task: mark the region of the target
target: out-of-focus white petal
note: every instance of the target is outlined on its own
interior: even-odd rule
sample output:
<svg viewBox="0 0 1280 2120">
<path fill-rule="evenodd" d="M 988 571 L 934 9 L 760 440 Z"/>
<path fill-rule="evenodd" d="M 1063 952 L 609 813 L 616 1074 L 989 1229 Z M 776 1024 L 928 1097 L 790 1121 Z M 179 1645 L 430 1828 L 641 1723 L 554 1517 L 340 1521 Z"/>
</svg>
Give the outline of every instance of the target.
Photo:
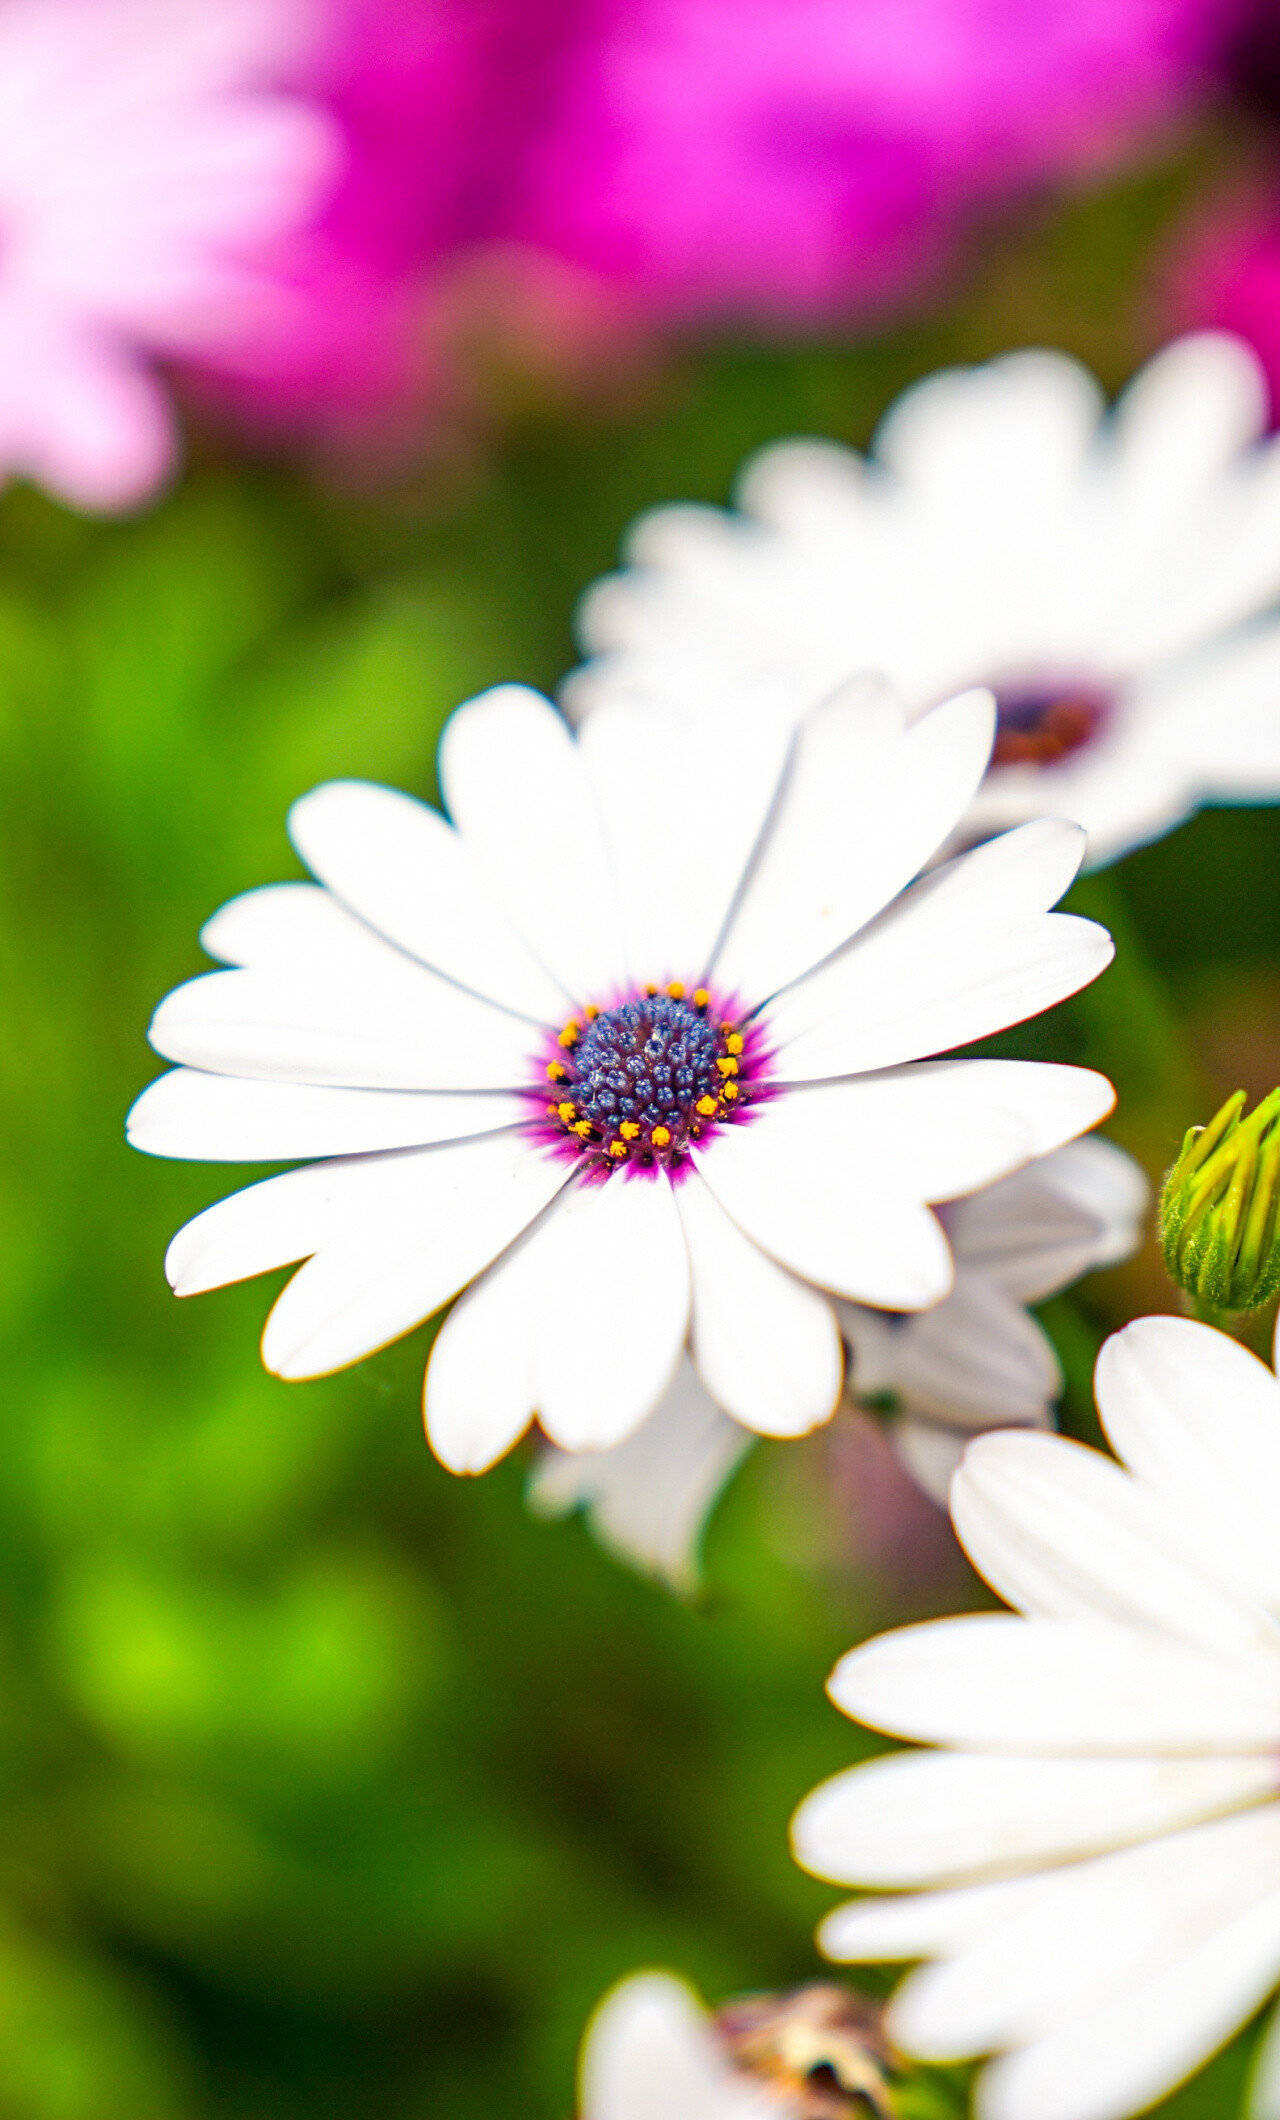
<svg viewBox="0 0 1280 2120">
<path fill-rule="evenodd" d="M 1273 2010 L 1255 2056 L 1244 2112 L 1244 2120 L 1280 2120 L 1280 2009 Z"/>
<path fill-rule="evenodd" d="M 292 805 L 288 827 L 295 847 L 321 882 L 358 916 L 394 944 L 445 975 L 507 1007 L 546 1022 L 563 1021 L 569 997 L 547 974 L 486 897 L 462 840 L 437 811 L 401 792 L 359 781 L 340 781 L 321 786 Z"/>
<path fill-rule="evenodd" d="M 668 1178 L 661 1170 L 650 1174 L 619 1174 L 574 1188 L 550 1221 L 544 1251 L 544 1298 L 539 1330 L 537 1411 L 548 1436 L 564 1449 L 608 1448 L 631 1434 L 660 1401 L 673 1378 L 688 1327 L 691 1277 L 686 1248 Z"/>
<path fill-rule="evenodd" d="M 404 958 L 399 968 L 360 979 L 340 966 L 327 978 L 319 971 L 232 970 L 204 975 L 173 991 L 158 1007 L 149 1030 L 150 1041 L 161 1056 L 205 1071 L 322 1086 L 403 1090 L 458 1090 L 515 1089 L 537 1080 L 539 1032 L 530 1024 L 473 996 Z"/>
<path fill-rule="evenodd" d="M 890 1897 L 870 1897 L 842 1905 L 825 1918 L 818 1932 L 819 1946 L 828 1957 L 845 1962 L 890 1962 L 944 1954 L 993 1929 L 1019 1909 L 1026 1907 L 1053 1889 L 1052 1873 L 937 1891 L 900 1893 Z"/>
<path fill-rule="evenodd" d="M 765 2120 L 773 2104 L 747 2082 L 732 2075 L 689 1988 L 672 1976 L 656 1972 L 632 1976 L 607 1994 L 589 2025 L 581 2062 L 580 2105 L 582 2120 Z"/>
<path fill-rule="evenodd" d="M 925 1416 L 907 1413 L 894 1416 L 889 1425 L 889 1437 L 896 1456 L 917 1487 L 941 1509 L 946 1510 L 951 1482 L 970 1438 L 965 1431 Z"/>
<path fill-rule="evenodd" d="M 1273 1750 L 1280 1742 L 1280 1655 L 1242 1650 L 1229 1660 L 1147 1632 L 1098 1623 L 1074 1624 L 983 1613 L 898 1629 L 850 1652 L 835 1668 L 828 1689 L 842 1711 L 876 1729 L 904 1738 L 1018 1754 L 1069 1753 L 1083 1757 L 1194 1752 L 1220 1754 Z"/>
<path fill-rule="evenodd" d="M 691 1346 L 699 1375 L 720 1406 L 757 1433 L 779 1436 L 801 1435 L 832 1416 L 839 1399 L 842 1376 L 842 1348 L 831 1306 L 820 1294 L 774 1263 L 733 1222 L 696 1174 L 678 1188 L 676 1199 L 690 1258 L 693 1294 Z"/>
<path fill-rule="evenodd" d="M 1137 1162 L 1114 1144 L 1100 1138 L 1076 1140 L 998 1183 L 956 1203 L 948 1212 L 948 1232 L 959 1266 L 989 1278 L 1020 1303 L 1041 1301 L 1085 1272 L 1127 1258 L 1140 1242 L 1141 1222 L 1150 1205 L 1150 1186 Z"/>
<path fill-rule="evenodd" d="M 527 1100 L 500 1092 L 477 1095 L 342 1089 L 212 1074 L 180 1067 L 160 1077 L 137 1099 L 127 1118 L 127 1136 L 132 1146 L 154 1155 L 180 1159 L 243 1162 L 329 1157 L 428 1145 L 511 1127 L 528 1117 Z"/>
<path fill-rule="evenodd" d="M 823 1784 L 803 1802 L 792 1824 L 794 1854 L 804 1867 L 839 1884 L 900 1888 L 1055 1864 L 1153 1837 L 1280 1794 L 1280 1767 L 1265 1757 L 1190 1759 L 1045 1759 L 925 1751 L 895 1754 L 846 1771 Z"/>
<path fill-rule="evenodd" d="M 952 1517 L 958 1534 L 974 1562 L 1002 1597 L 1029 1616 L 1068 1621 L 1101 1620 L 1154 1631 L 1209 1650 L 1219 1646 L 1228 1653 L 1253 1644 L 1280 1657 L 1280 1623 L 1245 1594 L 1222 1588 L 1201 1565 L 1156 1495 L 1097 1451 L 1059 1437 L 1003 1433 L 978 1438 L 967 1453 L 951 1492 Z"/>
<path fill-rule="evenodd" d="M 600 822 L 585 766 L 567 726 L 549 703 L 524 687 L 506 684 L 459 708 L 447 724 L 440 747 L 439 773 L 448 809 L 486 890 L 541 964 L 579 1001 L 602 1003 L 625 978 L 626 966 L 619 910 Z"/>
<path fill-rule="evenodd" d="M 994 706 L 988 694 L 971 691 L 939 707 L 905 731 L 900 710 L 883 696 L 842 698 L 814 712 L 799 733 L 796 752 L 766 839 L 716 961 L 716 976 L 728 989 L 764 999 L 820 962 L 883 909 L 922 867 L 950 832 L 985 771 L 994 727 Z"/>
<path fill-rule="evenodd" d="M 713 1195 L 749 1238 L 794 1274 L 836 1293 L 898 1309 L 919 1309 L 946 1296 L 953 1278 L 950 1253 L 936 1216 L 892 1180 L 872 1192 L 850 1192 L 845 1182 L 851 1160 L 838 1154 L 838 1144 L 797 1161 L 790 1126 L 775 1132 L 767 1125 L 769 1106 L 763 1106 L 750 1125 L 728 1128 L 693 1152 L 694 1163 Z"/>
<path fill-rule="evenodd" d="M 1157 1316 L 1137 1320 L 1107 1341 L 1099 1357 L 1095 1386 L 1102 1423 L 1115 1450 L 1176 1521 L 1192 1560 L 1238 1594 L 1264 1598 L 1274 1608 L 1280 1601 L 1280 1555 L 1274 1531 L 1280 1516 L 1280 1385 L 1267 1367 L 1237 1342 L 1203 1324 L 1180 1318 Z"/>
<path fill-rule="evenodd" d="M 853 1383 L 860 1396 L 891 1389 L 906 1409 L 969 1429 L 1041 1421 L 1062 1385 L 1054 1350 L 1035 1321 L 999 1288 L 982 1276 L 958 1270 L 952 1294 L 932 1309 L 911 1317 L 889 1318 L 860 1306 L 842 1305 L 839 1313 L 843 1332 L 854 1353 Z"/>
<path fill-rule="evenodd" d="M 530 1483 L 529 1502 L 539 1515 L 558 1516 L 584 1505 L 598 1539 L 634 1567 L 665 1578 L 679 1591 L 692 1592 L 698 1579 L 697 1553 L 703 1525 L 719 1493 L 751 1445 L 751 1434 L 716 1406 L 686 1359 L 661 1403 L 628 1439 L 611 1449 L 568 1453 L 549 1445 L 541 1454 Z"/>
<path fill-rule="evenodd" d="M 275 1373 L 290 1379 L 319 1376 L 343 1367 L 396 1338 L 430 1316 L 499 1254 L 564 1186 L 568 1173 L 565 1164 L 518 1135 L 493 1135 L 421 1152 L 420 1187 L 341 1231 L 291 1279 L 268 1317 L 262 1348 L 264 1363 Z"/>
</svg>

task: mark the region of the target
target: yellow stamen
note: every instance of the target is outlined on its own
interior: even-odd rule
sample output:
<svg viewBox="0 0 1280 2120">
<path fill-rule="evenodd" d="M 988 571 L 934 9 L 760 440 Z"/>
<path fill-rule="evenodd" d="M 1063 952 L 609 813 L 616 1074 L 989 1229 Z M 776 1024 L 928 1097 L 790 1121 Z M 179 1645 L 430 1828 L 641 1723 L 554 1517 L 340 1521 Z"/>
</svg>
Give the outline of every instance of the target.
<svg viewBox="0 0 1280 2120">
<path fill-rule="evenodd" d="M 594 1021 L 598 1016 L 600 1012 L 598 1006 L 592 1004 L 585 1007 L 584 1013 L 588 1021 Z"/>
<path fill-rule="evenodd" d="M 685 989 L 683 983 L 678 981 L 674 981 L 668 984 L 666 991 L 669 998 L 678 1001 L 684 998 Z"/>
<path fill-rule="evenodd" d="M 641 1129 L 637 1123 L 632 1121 L 623 1121 L 619 1128 L 619 1132 L 624 1141 L 631 1141 L 639 1136 Z"/>
<path fill-rule="evenodd" d="M 567 1069 L 559 1061 L 553 1061 L 547 1065 L 546 1071 L 548 1079 L 553 1082 L 559 1082 L 567 1079 Z"/>
<path fill-rule="evenodd" d="M 728 1077 L 736 1075 L 739 1070 L 739 1064 L 737 1059 L 731 1055 L 719 1057 L 716 1063 L 717 1068 L 722 1075 Z"/>
<path fill-rule="evenodd" d="M 728 1101 L 736 1100 L 739 1094 L 738 1085 L 730 1080 L 723 1083 L 720 1093 L 722 1099 Z"/>
<path fill-rule="evenodd" d="M 561 1032 L 558 1041 L 561 1046 L 567 1048 L 572 1047 L 578 1040 L 580 1033 L 580 1026 L 576 1019 L 571 1019 Z"/>
<path fill-rule="evenodd" d="M 744 1039 L 741 1033 L 730 1033 L 726 1040 L 727 1050 L 732 1055 L 740 1055 L 744 1048 Z"/>
<path fill-rule="evenodd" d="M 546 1108 L 547 1116 L 552 1117 L 558 1116 L 559 1111 L 559 1107 L 554 1104 L 549 1104 Z"/>
<path fill-rule="evenodd" d="M 644 989 L 647 996 L 652 997 L 656 995 L 657 991 L 656 985 L 652 983 L 647 983 Z"/>
<path fill-rule="evenodd" d="M 572 1102 L 566 1101 L 559 1104 L 556 1108 L 557 1115 L 566 1125 L 571 1124 L 576 1118 L 576 1107 Z"/>
<path fill-rule="evenodd" d="M 610 1156 L 619 1159 L 624 1158 L 629 1154 L 626 1144 L 617 1140 L 610 1144 L 609 1151 Z"/>
<path fill-rule="evenodd" d="M 693 997 L 693 1005 L 700 1011 L 705 1010 L 709 1004 L 710 994 L 705 988 L 700 987 L 695 990 Z"/>
<path fill-rule="evenodd" d="M 653 1144 L 659 1147 L 664 1147 L 670 1144 L 671 1136 L 670 1129 L 660 1125 L 653 1129 L 651 1137 Z"/>
<path fill-rule="evenodd" d="M 573 1125 L 571 1130 L 580 1137 L 585 1138 L 591 1134 L 592 1130 L 591 1122 L 587 1120 L 582 1120 Z"/>
<path fill-rule="evenodd" d="M 698 1113 L 705 1117 L 714 1116 L 717 1108 L 717 1100 L 708 1094 L 698 1100 L 696 1106 Z"/>
</svg>

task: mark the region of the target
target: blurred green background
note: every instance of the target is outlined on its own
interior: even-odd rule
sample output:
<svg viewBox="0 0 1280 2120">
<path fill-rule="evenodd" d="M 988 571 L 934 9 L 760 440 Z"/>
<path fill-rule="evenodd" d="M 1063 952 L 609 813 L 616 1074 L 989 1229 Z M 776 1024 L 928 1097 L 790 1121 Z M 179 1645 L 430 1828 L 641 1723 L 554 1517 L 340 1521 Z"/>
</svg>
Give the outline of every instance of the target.
<svg viewBox="0 0 1280 2120">
<path fill-rule="evenodd" d="M 236 891 L 298 872 L 282 824 L 291 798 L 334 773 L 385 779 L 430 796 L 438 730 L 456 701 L 500 678 L 552 685 L 572 661 L 571 608 L 637 509 L 671 497 L 725 498 L 741 457 L 780 433 L 817 430 L 862 442 L 894 392 L 935 365 L 1037 340 L 1078 350 L 1116 387 L 1157 337 L 1147 269 L 1199 175 L 1188 161 L 992 242 L 977 281 L 945 316 L 857 346 L 726 346 L 685 355 L 608 414 L 526 403 L 484 447 L 391 493 L 338 493 L 287 465 L 237 465 L 205 439 L 180 489 L 142 521 L 93 527 L 20 490 L 0 502 L 0 978 L 5 1126 L 0 1194 L 0 2120 L 566 2119 L 582 2021 L 612 1979 L 643 1962 L 676 1965 L 711 1995 L 813 1975 L 812 1923 L 835 1896 L 790 1864 L 784 1826 L 798 1798 L 864 1742 L 823 1700 L 824 1675 L 854 1638 L 888 1619 L 978 1597 L 939 1518 L 897 1481 L 870 1428 L 755 1453 L 711 1525 L 705 1596 L 688 1606 L 621 1570 L 574 1523 L 529 1520 L 517 1461 L 476 1483 L 450 1480 L 425 1449 L 418 1414 L 425 1331 L 345 1377 L 289 1387 L 261 1372 L 255 1344 L 273 1290 L 255 1283 L 178 1306 L 160 1271 L 166 1240 L 183 1219 L 251 1174 L 132 1157 L 122 1115 L 158 1065 L 144 1043 L 150 1008 L 201 965 L 199 922 Z M 1218 811 L 1081 890 L 1125 944 L 1113 973 L 1004 1048 L 1088 1060 L 1113 1072 L 1125 1100 L 1113 1130 L 1158 1170 L 1213 1097 L 1280 1077 L 1280 815 Z M 1101 1334 L 1135 1310 L 1174 1307 L 1150 1256 L 1048 1306 L 1070 1379 L 1068 1419 L 1088 1432 L 1088 1372 Z M 1245 2052 L 1238 2047 L 1170 2106 L 1188 2120 L 1236 2110 Z"/>
</svg>

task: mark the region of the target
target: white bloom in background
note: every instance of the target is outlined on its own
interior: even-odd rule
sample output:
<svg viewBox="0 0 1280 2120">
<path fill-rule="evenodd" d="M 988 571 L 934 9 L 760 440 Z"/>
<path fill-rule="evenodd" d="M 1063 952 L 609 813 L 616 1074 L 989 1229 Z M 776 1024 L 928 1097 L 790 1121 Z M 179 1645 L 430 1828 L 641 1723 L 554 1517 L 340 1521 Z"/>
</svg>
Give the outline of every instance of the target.
<svg viewBox="0 0 1280 2120">
<path fill-rule="evenodd" d="M 464 1290 L 438 1335 L 430 1359 L 425 1416 L 433 1448 L 456 1471 L 481 1471 L 512 1446 L 534 1416 L 562 1449 L 606 1448 L 630 1436 L 669 1390 L 685 1348 L 715 1402 L 756 1433 L 796 1435 L 829 1418 L 841 1392 L 842 1352 L 832 1295 L 906 1310 L 939 1302 L 952 1286 L 952 1254 L 930 1204 L 976 1189 L 1096 1124 L 1113 1102 L 1106 1079 L 1078 1068 L 998 1060 L 917 1061 L 1037 1012 L 1096 976 L 1112 953 L 1103 929 L 1048 911 L 1074 874 L 1083 836 L 1069 823 L 1042 820 L 912 882 L 982 778 L 993 729 L 990 697 L 967 694 L 907 727 L 900 707 L 856 693 L 814 712 L 796 733 L 743 741 L 731 715 L 689 723 L 626 704 L 600 711 L 577 741 L 551 706 L 522 687 L 501 687 L 455 713 L 442 740 L 439 771 L 452 823 L 419 801 L 360 782 L 332 783 L 294 805 L 290 832 L 320 883 L 271 886 L 232 902 L 203 931 L 207 949 L 232 967 L 183 985 L 158 1008 L 150 1039 L 179 1069 L 151 1085 L 130 1114 L 130 1139 L 153 1154 L 232 1161 L 328 1158 L 262 1182 L 207 1210 L 173 1240 L 166 1271 L 184 1295 L 307 1259 L 274 1305 L 262 1342 L 266 1366 L 289 1379 L 327 1374 L 398 1338 Z"/>
<path fill-rule="evenodd" d="M 625 1979 L 606 1996 L 589 2024 L 581 2061 L 579 2120 L 784 2120 L 777 2102 L 730 2065 L 708 2017 L 687 1985 L 670 1974 L 649 1972 Z"/>
<path fill-rule="evenodd" d="M 253 255 L 316 209 L 338 166 L 338 138 L 320 110 L 271 86 L 313 35 L 312 10 L 301 0 L 0 0 L 0 474 L 27 474 L 73 503 L 94 509 L 127 506 L 151 493 L 173 465 L 176 433 L 167 394 L 150 367 L 153 356 L 211 352 L 251 331 L 272 290 Z"/>
<path fill-rule="evenodd" d="M 969 684 L 991 685 L 1001 708 L 992 766 L 965 824 L 968 838 L 1039 814 L 1069 816 L 1087 827 L 1091 865 L 1168 830 L 1202 802 L 1280 799 L 1280 623 L 1270 611 L 1280 593 L 1280 442 L 1264 441 L 1268 394 L 1257 359 L 1241 341 L 1204 333 L 1173 343 L 1140 374 L 1108 416 L 1096 382 L 1070 358 L 1044 351 L 1015 353 L 978 369 L 945 371 L 908 391 L 886 416 L 868 458 L 832 444 L 802 440 L 771 447 L 746 467 L 735 515 L 697 506 L 665 507 L 641 519 L 629 541 L 630 570 L 589 591 L 581 614 L 582 643 L 597 659 L 571 677 L 564 695 L 573 716 L 618 690 L 697 707 L 748 671 L 793 671 L 813 699 L 862 668 L 880 670 L 917 712 Z"/>
<path fill-rule="evenodd" d="M 1135 1161 L 1108 1141 L 1091 1138 L 1070 1143 L 993 1185 L 939 1210 L 955 1261 L 953 1292 L 929 1311 L 895 1314 L 841 1301 L 836 1308 L 852 1362 L 851 1389 L 864 1397 L 891 1391 L 899 1405 L 889 1432 L 904 1464 L 924 1491 L 945 1507 L 948 1483 L 972 1434 L 983 1429 L 1016 1425 L 1048 1426 L 1062 1380 L 1053 1347 L 1025 1306 L 1043 1300 L 1095 1268 L 1116 1263 L 1137 1249 L 1150 1188 Z M 696 1586 L 698 1545 L 709 1511 L 754 1438 L 718 1409 L 686 1361 L 663 1402 L 628 1440 L 612 1450 L 572 1453 L 546 1446 L 531 1480 L 530 1503 L 541 1514 L 557 1515 L 585 1505 L 597 1536 L 620 1557 L 688 1592 Z"/>
<path fill-rule="evenodd" d="M 809 1797 L 794 1820 L 795 1849 L 804 1866 L 840 1882 L 891 1890 L 833 1912 L 820 1934 L 827 1953 L 843 1960 L 929 1959 L 900 1986 L 888 2016 L 895 2043 L 923 2060 L 997 2054 L 981 2073 L 975 2109 L 981 2120 L 1120 2120 L 1164 2095 L 1249 2018 L 1280 1980 L 1280 1390 L 1272 1372 L 1231 1338 L 1188 1320 L 1157 1316 L 1133 1323 L 1105 1344 L 1095 1377 L 1100 1417 L 1121 1463 L 1063 1438 L 1004 1433 L 972 1443 L 952 1487 L 952 1519 L 974 1563 L 1015 1612 L 964 1616 L 905 1628 L 852 1651 L 831 1678 L 832 1699 L 862 1723 L 935 1749 L 893 1754 L 834 1778 Z M 1273 2030 L 1255 2079 L 1254 2120 L 1280 2116 L 1280 2035 Z"/>
</svg>

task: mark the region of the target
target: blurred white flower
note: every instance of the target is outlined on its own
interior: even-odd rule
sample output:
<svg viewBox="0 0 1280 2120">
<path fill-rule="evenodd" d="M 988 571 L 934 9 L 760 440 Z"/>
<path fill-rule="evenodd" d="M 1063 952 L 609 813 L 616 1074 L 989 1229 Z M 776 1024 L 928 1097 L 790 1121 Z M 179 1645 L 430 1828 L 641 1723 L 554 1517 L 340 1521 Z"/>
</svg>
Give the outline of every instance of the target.
<svg viewBox="0 0 1280 2120">
<path fill-rule="evenodd" d="M 1153 1316 L 1126 1327 L 1103 1347 L 1095 1379 L 1101 1420 L 1121 1463 L 1062 1438 L 1004 1433 L 973 1442 L 951 1488 L 954 1525 L 976 1565 L 1017 1614 L 979 1614 L 905 1628 L 852 1651 L 832 1674 L 832 1699 L 864 1724 L 938 1749 L 893 1754 L 834 1778 L 807 1799 L 793 1824 L 797 1857 L 820 1876 L 893 1891 L 837 1909 L 820 1932 L 827 1953 L 843 1960 L 931 1959 L 899 1988 L 888 2017 L 896 2044 L 921 2059 L 998 2055 L 981 2073 L 975 2110 L 981 2120 L 1120 2120 L 1161 2097 L 1245 2022 L 1280 1979 L 1280 1393 L 1274 1374 L 1234 1340 L 1189 1320 Z M 1254 2120 L 1280 2115 L 1280 2040 L 1273 2032 L 1256 2077 Z"/>
<path fill-rule="evenodd" d="M 581 2063 L 579 2120 L 781 2120 L 778 2105 L 748 2078 L 731 2068 L 707 2015 L 688 1986 L 670 1974 L 651 1972 L 626 1978 L 603 1999 L 588 2028 Z"/>
<path fill-rule="evenodd" d="M 640 520 L 629 540 L 630 571 L 598 583 L 582 606 L 581 640 L 596 658 L 568 680 L 564 697 L 573 716 L 620 689 L 698 706 L 748 670 L 791 670 L 813 699 L 862 668 L 881 671 L 917 711 L 970 684 L 990 684 L 1001 706 L 993 764 L 966 822 L 967 838 L 1037 815 L 1066 815 L 1088 829 L 1090 865 L 1167 831 L 1202 802 L 1280 799 L 1280 623 L 1270 611 L 1280 593 L 1280 442 L 1262 442 L 1268 395 L 1258 360 L 1240 340 L 1200 334 L 1172 344 L 1138 376 L 1109 416 L 1095 381 L 1071 359 L 1048 351 L 1018 352 L 980 368 L 942 372 L 908 391 L 884 420 L 868 459 L 821 441 L 772 446 L 746 468 L 735 515 L 704 507 L 665 507 Z"/>
<path fill-rule="evenodd" d="M 829 1418 L 839 1398 L 843 1355 L 830 1294 L 909 1310 L 938 1302 L 952 1286 L 952 1254 L 930 1205 L 987 1184 L 1098 1122 L 1113 1100 L 1105 1078 L 1082 1069 L 1002 1060 L 917 1061 L 1037 1012 L 1095 977 L 1111 957 L 1110 937 L 1093 923 L 1049 912 L 1080 860 L 1079 828 L 1046 820 L 1004 836 L 911 884 L 981 779 L 993 734 L 990 696 L 966 694 L 907 727 L 900 706 L 856 691 L 789 729 L 743 741 L 731 715 L 690 723 L 624 704 L 600 711 L 577 741 L 547 701 L 512 685 L 456 712 L 441 741 L 440 774 L 451 817 L 368 783 L 332 783 L 294 805 L 292 839 L 320 882 L 255 890 L 214 917 L 202 940 L 231 966 L 181 986 L 156 1011 L 151 1043 L 183 1067 L 152 1085 L 131 1113 L 130 1139 L 150 1153 L 231 1161 L 336 1158 L 272 1178 L 207 1210 L 173 1240 L 166 1270 L 182 1295 L 308 1259 L 274 1305 L 262 1344 L 267 1367 L 290 1379 L 333 1372 L 405 1333 L 465 1289 L 433 1343 L 425 1408 L 432 1447 L 456 1471 L 484 1470 L 537 1418 L 563 1449 L 605 1448 L 629 1437 L 668 1391 L 685 1347 L 712 1398 L 751 1430 L 794 1436 Z"/>
<path fill-rule="evenodd" d="M 0 0 L 0 474 L 27 474 L 74 504 L 98 510 L 129 506 L 152 492 L 174 463 L 175 430 L 167 393 L 151 369 L 154 356 L 212 352 L 249 331 L 272 290 L 254 255 L 317 206 L 338 164 L 338 138 L 318 108 L 270 86 L 306 46 L 313 18 L 305 0 Z"/>
<path fill-rule="evenodd" d="M 851 1389 L 864 1397 L 891 1391 L 899 1405 L 889 1428 L 897 1452 L 919 1486 L 945 1507 L 949 1482 L 971 1435 L 986 1428 L 1048 1424 L 1062 1381 L 1053 1347 L 1025 1306 L 1042 1301 L 1094 1268 L 1118 1262 L 1136 1250 L 1149 1197 L 1147 1180 L 1134 1160 L 1108 1141 L 1091 1138 L 1070 1143 L 993 1185 L 937 1210 L 955 1258 L 953 1292 L 927 1312 L 891 1313 L 841 1301 L 836 1310 L 852 1362 Z M 570 1453 L 546 1445 L 530 1481 L 530 1504 L 540 1514 L 559 1515 L 585 1505 L 596 1536 L 621 1558 L 687 1592 L 696 1587 L 698 1549 L 706 1517 L 754 1438 L 715 1405 L 686 1361 L 666 1397 L 634 1434 L 612 1450 Z"/>
</svg>

